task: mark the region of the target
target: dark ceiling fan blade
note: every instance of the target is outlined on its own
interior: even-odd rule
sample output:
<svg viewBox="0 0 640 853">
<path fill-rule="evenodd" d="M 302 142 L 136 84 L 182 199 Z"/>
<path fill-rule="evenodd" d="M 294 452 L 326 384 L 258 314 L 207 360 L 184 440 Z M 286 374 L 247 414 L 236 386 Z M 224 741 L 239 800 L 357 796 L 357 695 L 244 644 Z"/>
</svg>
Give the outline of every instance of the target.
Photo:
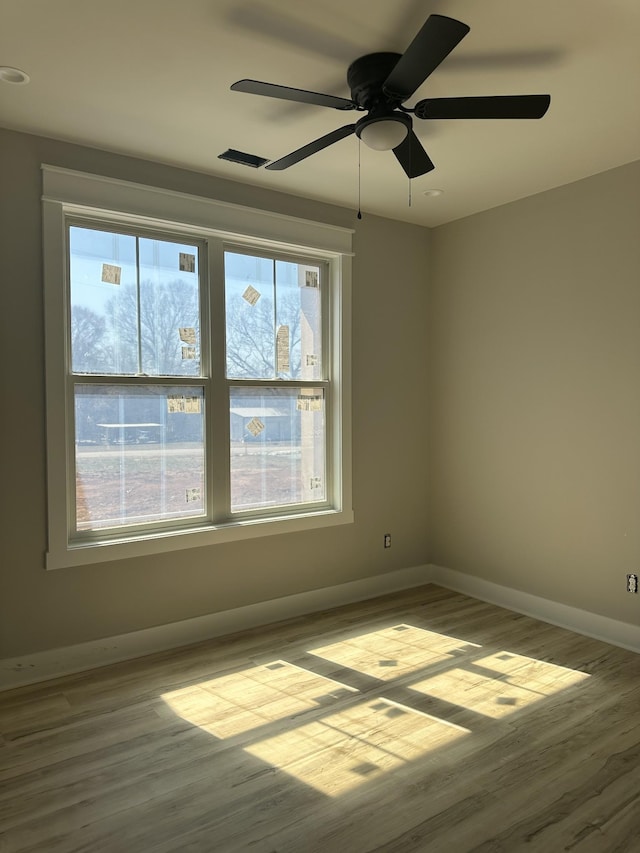
<svg viewBox="0 0 640 853">
<path fill-rule="evenodd" d="M 410 97 L 456 46 L 469 31 L 470 26 L 451 18 L 435 14 L 429 17 L 387 78 L 383 86 L 385 93 L 390 96 L 399 98 L 402 102 Z"/>
<path fill-rule="evenodd" d="M 230 89 L 235 91 L 309 104 L 345 110 L 357 109 L 357 105 L 349 100 L 339 97 L 254 80 L 244 79 L 233 84 Z"/>
<path fill-rule="evenodd" d="M 414 112 L 416 117 L 422 119 L 537 119 L 543 117 L 549 106 L 551 99 L 549 95 L 520 95 L 518 96 L 498 96 L 464 97 L 425 99 L 417 103 Z"/>
<path fill-rule="evenodd" d="M 351 134 L 355 131 L 355 124 L 350 124 L 337 129 L 323 136 L 276 161 L 274 161 L 265 166 L 265 169 L 272 170 L 283 170 L 318 152 Z"/>
<path fill-rule="evenodd" d="M 414 178 L 433 170 L 435 167 L 413 130 L 410 130 L 405 139 L 400 145 L 393 149 L 395 156 L 409 178 Z"/>
</svg>

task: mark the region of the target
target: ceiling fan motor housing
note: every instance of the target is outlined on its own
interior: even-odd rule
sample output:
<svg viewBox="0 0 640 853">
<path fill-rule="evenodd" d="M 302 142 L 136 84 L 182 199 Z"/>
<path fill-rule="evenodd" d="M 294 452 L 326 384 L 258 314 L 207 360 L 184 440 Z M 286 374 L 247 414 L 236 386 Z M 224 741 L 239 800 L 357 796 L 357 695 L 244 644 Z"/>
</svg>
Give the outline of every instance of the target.
<svg viewBox="0 0 640 853">
<path fill-rule="evenodd" d="M 352 100 L 362 109 L 367 110 L 375 109 L 382 102 L 393 109 L 399 104 L 401 99 L 387 96 L 383 90 L 383 84 L 401 57 L 398 53 L 383 52 L 369 54 L 359 58 L 350 65 L 347 72 L 347 82 L 351 91 Z"/>
</svg>

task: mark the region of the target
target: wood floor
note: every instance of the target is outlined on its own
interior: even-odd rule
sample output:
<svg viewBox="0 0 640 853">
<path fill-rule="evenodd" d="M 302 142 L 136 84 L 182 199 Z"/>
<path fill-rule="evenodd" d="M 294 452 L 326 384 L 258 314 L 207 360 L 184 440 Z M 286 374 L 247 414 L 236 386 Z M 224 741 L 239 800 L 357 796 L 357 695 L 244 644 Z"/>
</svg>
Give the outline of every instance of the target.
<svg viewBox="0 0 640 853">
<path fill-rule="evenodd" d="M 0 694 L 0 852 L 168 853 L 254 851 L 258 853 L 367 853 L 501 851 L 604 853 L 640 851 L 640 656 L 431 585 L 184 649 Z"/>
</svg>

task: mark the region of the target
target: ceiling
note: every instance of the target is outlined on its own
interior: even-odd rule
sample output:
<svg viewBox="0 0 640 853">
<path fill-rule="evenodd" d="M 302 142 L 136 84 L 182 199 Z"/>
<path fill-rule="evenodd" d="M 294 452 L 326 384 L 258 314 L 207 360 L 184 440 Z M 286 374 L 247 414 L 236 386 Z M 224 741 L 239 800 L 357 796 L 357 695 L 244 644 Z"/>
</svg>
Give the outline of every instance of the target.
<svg viewBox="0 0 640 853">
<path fill-rule="evenodd" d="M 0 125 L 180 166 L 230 179 L 357 209 L 359 147 L 361 160 L 361 210 L 431 227 L 630 162 L 640 157 L 640 2 L 634 0 L 401 0 L 385 3 L 357 0 L 133 0 L 0 0 L 0 65 L 17 67 L 31 76 L 29 85 L 0 84 Z M 467 36 L 406 104 L 428 97 L 547 93 L 552 95 L 550 110 L 542 120 L 413 121 L 415 129 L 437 169 L 412 181 L 409 207 L 409 181 L 391 152 L 373 152 L 352 136 L 284 171 L 276 172 L 223 162 L 217 156 L 229 147 L 274 160 L 361 115 L 228 91 L 234 81 L 251 78 L 350 98 L 345 69 L 357 56 L 376 51 L 403 52 L 432 12 L 460 19 L 472 28 Z M 439 198 L 423 195 L 433 187 L 445 191 Z"/>
</svg>

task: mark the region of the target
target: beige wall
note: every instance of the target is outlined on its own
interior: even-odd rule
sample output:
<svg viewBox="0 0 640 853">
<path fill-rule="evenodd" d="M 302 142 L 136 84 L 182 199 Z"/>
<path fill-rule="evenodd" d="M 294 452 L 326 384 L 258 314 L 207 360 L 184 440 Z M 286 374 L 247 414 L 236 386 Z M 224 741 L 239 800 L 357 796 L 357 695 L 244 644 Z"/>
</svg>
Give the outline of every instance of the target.
<svg viewBox="0 0 640 853">
<path fill-rule="evenodd" d="M 640 570 L 640 163 L 635 163 L 435 229 L 431 237 L 434 261 L 429 315 L 430 441 L 430 557 L 433 562 L 511 587 L 631 623 L 640 622 L 640 596 L 625 593 L 625 574 Z"/>
<path fill-rule="evenodd" d="M 1 428 L 0 659 L 148 627 L 431 562 L 634 624 L 640 618 L 640 597 L 624 593 L 625 573 L 640 569 L 640 327 L 640 162 L 441 227 L 433 231 L 366 215 L 360 223 L 351 211 L 144 161 L 0 130 Z M 355 525 L 303 534 L 293 534 L 48 573 L 42 565 L 46 544 L 43 316 L 40 204 L 42 162 L 197 194 L 356 229 L 353 298 L 353 458 Z M 382 550 L 382 533 L 393 533 L 392 551 Z"/>
<path fill-rule="evenodd" d="M 351 211 L 173 168 L 44 139 L 0 130 L 0 249 L 2 402 L 1 469 L 0 659 L 162 624 L 426 563 L 428 556 L 426 519 L 426 451 L 423 428 L 427 413 L 425 390 L 428 230 L 366 215 L 360 223 Z M 354 524 L 305 534 L 290 534 L 145 558 L 49 572 L 42 567 L 46 543 L 43 317 L 40 197 L 42 162 L 202 195 L 356 229 L 353 292 L 353 428 Z M 393 533 L 393 549 L 382 550 L 383 533 Z"/>
</svg>

